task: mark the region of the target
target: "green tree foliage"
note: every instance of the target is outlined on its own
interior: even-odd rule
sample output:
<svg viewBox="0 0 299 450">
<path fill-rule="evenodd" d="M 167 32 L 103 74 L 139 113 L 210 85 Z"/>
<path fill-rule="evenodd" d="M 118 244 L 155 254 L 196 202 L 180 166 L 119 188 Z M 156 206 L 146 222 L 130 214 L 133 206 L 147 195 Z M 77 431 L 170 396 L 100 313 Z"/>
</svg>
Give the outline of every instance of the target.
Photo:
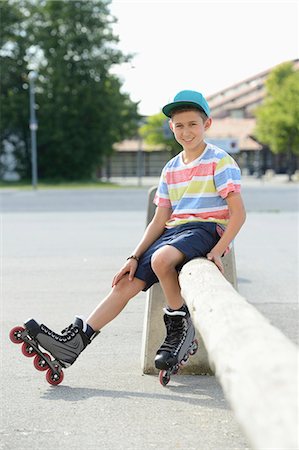
<svg viewBox="0 0 299 450">
<path fill-rule="evenodd" d="M 292 62 L 286 62 L 276 67 L 270 74 L 266 82 L 266 96 L 264 102 L 256 110 L 257 126 L 256 124 L 255 135 L 259 141 L 269 146 L 274 153 L 281 153 L 285 152 L 289 154 L 289 162 L 291 162 L 291 155 L 295 154 L 299 155 L 299 72 L 295 70 Z M 290 173 L 291 167 L 288 168 Z"/>
<path fill-rule="evenodd" d="M 39 74 L 37 85 L 36 102 L 38 106 L 37 116 L 39 125 L 38 134 L 38 165 L 40 178 L 79 179 L 89 178 L 101 162 L 104 155 L 110 153 L 114 143 L 131 136 L 136 132 L 138 117 L 136 104 L 132 102 L 127 94 L 121 92 L 121 81 L 111 73 L 113 66 L 129 60 L 129 56 L 124 56 L 117 48 L 118 39 L 113 35 L 112 28 L 113 20 L 109 11 L 110 0 L 58 1 L 51 0 L 33 1 L 27 0 L 25 7 L 31 22 L 26 30 L 25 44 L 32 50 L 28 64 L 35 64 Z"/>
<path fill-rule="evenodd" d="M 27 44 L 25 39 L 26 31 L 28 25 L 27 18 L 24 13 L 24 2 L 20 0 L 18 3 L 7 0 L 0 3 L 0 39 L 1 75 L 0 104 L 1 108 L 0 135 L 0 141 L 1 161 L 0 174 L 5 170 L 5 163 L 4 144 L 13 147 L 18 163 L 18 169 L 28 171 L 29 169 L 28 160 L 30 159 L 28 117 L 29 113 L 28 94 L 26 81 L 28 72 L 27 65 Z"/>
<path fill-rule="evenodd" d="M 148 117 L 146 124 L 145 123 L 140 129 L 140 133 L 141 135 L 149 146 L 161 146 L 165 149 L 169 151 L 172 155 L 176 155 L 178 153 L 182 150 L 181 146 L 176 142 L 173 136 L 171 136 L 172 133 L 168 126 L 168 120 L 163 113 L 159 113 Z"/>
</svg>

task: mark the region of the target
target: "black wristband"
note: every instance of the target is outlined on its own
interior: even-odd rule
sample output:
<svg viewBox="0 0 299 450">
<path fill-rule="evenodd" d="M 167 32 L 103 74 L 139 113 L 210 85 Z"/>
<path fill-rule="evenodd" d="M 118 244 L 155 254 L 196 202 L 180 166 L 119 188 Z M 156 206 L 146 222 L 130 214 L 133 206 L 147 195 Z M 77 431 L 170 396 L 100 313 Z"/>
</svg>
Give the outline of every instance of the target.
<svg viewBox="0 0 299 450">
<path fill-rule="evenodd" d="M 127 260 L 133 259 L 137 261 L 138 263 L 140 258 L 135 255 L 132 255 L 128 257 Z"/>
</svg>

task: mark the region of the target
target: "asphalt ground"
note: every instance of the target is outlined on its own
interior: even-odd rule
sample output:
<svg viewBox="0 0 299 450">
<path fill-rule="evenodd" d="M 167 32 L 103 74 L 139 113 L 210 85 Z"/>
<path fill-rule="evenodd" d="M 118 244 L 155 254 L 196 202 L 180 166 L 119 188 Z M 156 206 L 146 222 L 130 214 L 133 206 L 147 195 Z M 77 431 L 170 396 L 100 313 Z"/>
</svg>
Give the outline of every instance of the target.
<svg viewBox="0 0 299 450">
<path fill-rule="evenodd" d="M 250 448 L 238 425 L 215 377 L 187 376 L 175 375 L 166 389 L 160 386 L 157 376 L 142 375 L 140 359 L 145 294 L 141 293 L 133 299 L 123 313 L 104 329 L 73 366 L 66 370 L 64 382 L 56 388 L 46 384 L 44 373 L 35 371 L 30 360 L 21 354 L 20 347 L 11 343 L 7 337 L 10 329 L 32 316 L 58 331 L 70 323 L 76 313 L 86 315 L 108 291 L 113 276 L 144 231 L 147 189 L 133 189 L 95 190 L 4 191 L 1 196 L 2 216 L 2 300 L 1 320 L 2 370 L 0 448 L 7 449 L 67 448 L 132 449 L 142 448 L 214 450 Z M 297 185 L 262 185 L 258 182 L 244 186 L 244 197 L 248 212 L 247 222 L 235 242 L 239 285 L 239 291 L 293 341 L 298 342 L 297 329 L 298 319 L 297 296 L 298 256 L 298 215 L 296 211 Z"/>
<path fill-rule="evenodd" d="M 147 202 L 147 194 L 149 187 L 158 183 L 157 177 L 156 178 L 144 179 L 142 188 L 135 185 L 125 186 L 120 189 L 95 188 L 77 189 L 40 189 L 36 191 L 28 189 L 6 188 L 0 190 L 0 207 L 3 212 L 71 212 L 116 211 L 145 211 L 145 206 Z M 248 212 L 279 212 L 298 211 L 299 207 L 299 184 L 295 183 L 288 183 L 284 181 L 278 181 L 266 182 L 252 178 L 246 178 L 243 182 L 242 194 Z M 118 179 L 119 183 L 123 180 Z"/>
</svg>

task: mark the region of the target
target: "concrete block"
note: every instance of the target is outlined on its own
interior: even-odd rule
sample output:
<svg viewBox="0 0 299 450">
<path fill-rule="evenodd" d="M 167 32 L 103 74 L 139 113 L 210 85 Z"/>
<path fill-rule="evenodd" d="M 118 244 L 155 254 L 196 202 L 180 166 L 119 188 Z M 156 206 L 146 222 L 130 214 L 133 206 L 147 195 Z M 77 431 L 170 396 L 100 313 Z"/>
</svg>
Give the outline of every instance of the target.
<svg viewBox="0 0 299 450">
<path fill-rule="evenodd" d="M 299 170 L 296 170 L 293 175 L 292 177 L 292 181 L 298 182 L 299 180 Z"/>
<path fill-rule="evenodd" d="M 211 364 L 236 417 L 247 437 L 253 449 L 298 449 L 298 405 L 297 401 L 298 389 L 298 348 L 242 297 L 236 291 L 225 279 L 213 263 L 204 258 L 198 258 L 189 262 L 183 267 L 179 277 L 183 295 L 188 306 L 196 328 L 200 331 L 206 346 Z"/>
<path fill-rule="evenodd" d="M 264 177 L 264 179 L 269 180 L 271 180 L 275 175 L 276 174 L 274 170 L 270 169 L 266 170 Z"/>
<path fill-rule="evenodd" d="M 159 348 L 165 337 L 165 326 L 163 320 L 163 313 L 162 308 L 166 305 L 164 295 L 159 283 L 157 283 L 150 288 L 147 293 L 144 322 L 141 361 L 143 373 L 150 374 L 154 374 L 159 372 L 154 365 L 154 359 L 158 348 Z M 180 373 L 197 374 L 212 374 L 208 361 L 208 357 L 201 335 L 197 332 L 196 337 L 199 343 L 199 348 L 196 354 L 190 358 L 187 365 L 180 369 Z"/>
</svg>

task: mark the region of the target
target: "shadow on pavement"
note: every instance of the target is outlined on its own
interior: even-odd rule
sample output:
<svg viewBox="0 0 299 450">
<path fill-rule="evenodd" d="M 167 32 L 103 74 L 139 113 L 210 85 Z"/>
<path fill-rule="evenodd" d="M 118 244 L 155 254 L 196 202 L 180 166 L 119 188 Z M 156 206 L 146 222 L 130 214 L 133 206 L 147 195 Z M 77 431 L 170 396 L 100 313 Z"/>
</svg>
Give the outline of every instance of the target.
<svg viewBox="0 0 299 450">
<path fill-rule="evenodd" d="M 119 399 L 134 399 L 138 398 L 162 400 L 176 402 L 181 402 L 194 405 L 211 408 L 215 408 L 228 410 L 229 406 L 224 398 L 221 387 L 213 377 L 207 377 L 202 383 L 202 379 L 196 382 L 193 376 L 178 380 L 180 384 L 166 387 L 160 389 L 165 389 L 165 393 L 132 391 L 122 390 L 115 390 L 64 386 L 51 387 L 41 395 L 41 399 L 54 400 L 63 400 L 67 402 L 82 401 L 93 397 L 97 397 Z"/>
</svg>

